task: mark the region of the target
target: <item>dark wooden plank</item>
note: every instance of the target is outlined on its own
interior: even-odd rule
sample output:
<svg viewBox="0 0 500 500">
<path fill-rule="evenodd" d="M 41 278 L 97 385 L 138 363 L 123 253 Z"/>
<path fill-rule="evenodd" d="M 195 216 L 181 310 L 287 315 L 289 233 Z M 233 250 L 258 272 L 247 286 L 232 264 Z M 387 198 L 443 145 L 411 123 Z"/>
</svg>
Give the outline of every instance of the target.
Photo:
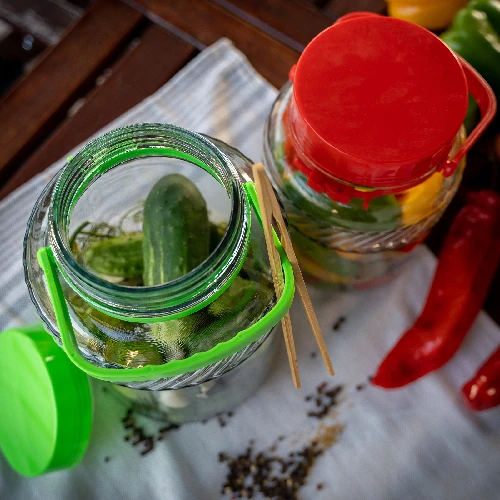
<svg viewBox="0 0 500 500">
<path fill-rule="evenodd" d="M 122 46 L 142 19 L 141 14 L 117 0 L 101 0 L 70 30 L 60 43 L 52 49 L 26 77 L 15 85 L 0 103 L 0 122 L 2 126 L 2 133 L 0 137 L 0 184 L 1 186 L 19 165 L 65 114 L 70 106 L 83 90 L 87 91 L 97 75 Z"/>
<path fill-rule="evenodd" d="M 65 30 L 82 16 L 84 12 L 81 8 L 63 1 L 51 0 L 0 0 L 0 17 L 10 22 L 11 24 L 41 40 L 44 44 L 51 45 L 57 43 Z"/>
<path fill-rule="evenodd" d="M 385 0 L 331 0 L 323 7 L 323 11 L 335 19 L 350 12 L 358 11 L 375 12 L 373 13 L 384 14 L 386 11 L 386 5 Z"/>
<path fill-rule="evenodd" d="M 188 2 L 180 0 L 174 0 L 166 2 L 161 0 L 140 0 L 136 2 L 127 2 L 131 5 L 139 4 L 160 17 L 207 45 L 212 44 L 222 37 L 226 37 L 232 40 L 239 49 L 245 54 L 256 69 L 276 87 L 280 87 L 286 82 L 289 69 L 297 61 L 299 52 L 287 46 L 243 19 L 208 0 L 192 0 Z"/>
<path fill-rule="evenodd" d="M 306 4 L 311 5 L 319 9 L 323 8 L 328 1 L 329 0 L 300 0 L 301 2 Z"/>
<path fill-rule="evenodd" d="M 85 99 L 83 106 L 73 115 L 67 118 L 59 127 L 14 175 L 0 192 L 0 200 L 36 174 L 42 171 L 97 131 L 154 92 L 165 83 L 192 58 L 196 51 L 192 46 L 182 41 L 155 25 L 150 25 L 138 43 L 117 62 L 103 83 L 92 91 Z"/>
<path fill-rule="evenodd" d="M 0 97 L 20 78 L 30 65 L 34 63 L 36 57 L 40 56 L 47 47 L 43 42 L 29 34 L 0 21 L 0 31 L 4 31 L 0 35 Z M 11 31 L 7 34 L 4 32 L 10 29 Z"/>
<path fill-rule="evenodd" d="M 332 19 L 315 8 L 297 0 L 212 0 L 212 1 L 242 17 L 252 23 L 256 20 L 259 24 L 264 23 L 300 44 L 301 50 L 314 37 L 332 24 Z"/>
</svg>

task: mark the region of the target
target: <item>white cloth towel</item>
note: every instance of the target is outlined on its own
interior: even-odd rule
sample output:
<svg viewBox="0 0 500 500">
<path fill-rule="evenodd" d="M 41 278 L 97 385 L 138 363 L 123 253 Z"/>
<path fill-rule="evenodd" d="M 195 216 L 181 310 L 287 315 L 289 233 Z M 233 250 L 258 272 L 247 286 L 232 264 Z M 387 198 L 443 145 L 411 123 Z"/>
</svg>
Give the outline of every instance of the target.
<svg viewBox="0 0 500 500">
<path fill-rule="evenodd" d="M 294 391 L 284 350 L 269 380 L 256 394 L 235 410 L 223 428 L 216 420 L 186 425 L 170 433 L 144 458 L 125 440 L 121 421 L 126 408 L 95 382 L 95 420 L 89 450 L 81 463 L 73 469 L 31 479 L 22 478 L 10 469 L 4 458 L 0 456 L 0 499 L 89 500 L 143 499 L 152 500 L 209 500 L 221 498 L 221 488 L 227 473 L 226 464 L 218 462 L 218 453 L 224 451 L 233 456 L 244 452 L 250 439 L 254 439 L 256 450 L 268 448 L 280 435 L 286 436 L 275 453 L 296 449 L 316 432 L 319 422 L 306 414 L 315 404 L 304 400 L 319 383 L 345 384 L 344 396 L 334 414 L 328 416 L 324 423 L 346 425 L 337 442 L 318 459 L 298 497 L 302 499 L 332 500 L 481 500 L 500 499 L 500 409 L 478 415 L 465 409 L 459 397 L 459 389 L 500 341 L 500 329 L 482 312 L 456 357 L 443 369 L 402 390 L 387 392 L 369 386 L 357 391 L 356 384 L 365 383 L 388 349 L 419 314 L 435 265 L 435 259 L 426 248 L 418 248 L 413 262 L 396 281 L 372 290 L 340 294 L 309 288 L 337 374 L 330 380 L 318 354 L 314 359 L 310 354 L 317 350 L 300 303 L 293 304 L 292 315 L 303 389 Z M 137 122 L 168 122 L 208 134 L 231 144 L 256 161 L 262 159 L 263 125 L 277 91 L 249 65 L 245 57 L 227 40 L 221 40 L 201 53 L 158 92 L 109 125 L 108 129 Z M 63 159 L 0 202 L 0 330 L 38 321 L 24 282 L 22 263 L 22 246 L 26 223 L 35 201 L 50 177 L 64 164 Z M 336 333 L 331 327 L 341 315 L 347 319 Z M 157 424 L 144 420 L 145 426 L 154 430 Z"/>
</svg>

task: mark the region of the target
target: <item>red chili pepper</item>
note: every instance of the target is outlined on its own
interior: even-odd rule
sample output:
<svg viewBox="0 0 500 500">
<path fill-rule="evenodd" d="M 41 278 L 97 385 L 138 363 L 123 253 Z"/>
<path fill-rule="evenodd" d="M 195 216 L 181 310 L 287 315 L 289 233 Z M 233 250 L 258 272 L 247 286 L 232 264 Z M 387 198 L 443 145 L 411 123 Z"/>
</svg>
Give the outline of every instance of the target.
<svg viewBox="0 0 500 500">
<path fill-rule="evenodd" d="M 435 274 L 423 311 L 415 323 L 402 337 L 382 362 L 372 380 L 372 384 L 385 388 L 397 388 L 408 384 L 444 365 L 457 351 L 483 304 L 500 258 L 500 196 L 491 191 L 483 191 L 470 194 L 467 200 L 468 204 L 460 211 L 453 223 L 442 248 Z"/>
<path fill-rule="evenodd" d="M 410 252 L 424 241 L 427 237 L 430 231 L 426 231 L 416 240 L 408 244 L 403 247 L 398 249 L 398 251 L 405 253 L 409 253 Z"/>
<path fill-rule="evenodd" d="M 468 405 L 473 409 L 477 411 L 482 411 L 500 405 L 500 346 L 479 369 L 475 376 L 462 388 L 462 392 Z"/>
<path fill-rule="evenodd" d="M 290 127 L 288 121 L 288 107 L 283 114 L 282 121 L 283 129 L 285 132 L 285 140 L 283 145 L 284 149 L 284 154 L 288 164 L 291 165 L 293 164 L 293 161 L 296 157 L 296 153 L 294 147 L 292 146 L 293 142 Z"/>
</svg>

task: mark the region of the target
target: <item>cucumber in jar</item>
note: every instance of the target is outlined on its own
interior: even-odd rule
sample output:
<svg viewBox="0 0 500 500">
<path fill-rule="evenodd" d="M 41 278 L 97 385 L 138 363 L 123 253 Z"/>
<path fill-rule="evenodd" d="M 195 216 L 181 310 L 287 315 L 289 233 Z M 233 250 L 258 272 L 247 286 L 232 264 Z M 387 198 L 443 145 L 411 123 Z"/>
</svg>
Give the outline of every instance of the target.
<svg viewBox="0 0 500 500">
<path fill-rule="evenodd" d="M 81 324 L 85 330 L 91 333 L 91 338 L 83 337 L 78 339 L 93 352 L 99 353 L 105 362 L 123 367 L 132 367 L 162 364 L 163 356 L 159 348 L 153 343 L 145 341 L 143 332 L 137 330 L 133 323 L 124 321 L 105 314 L 91 306 L 75 293 L 68 290 L 69 302 L 77 323 Z"/>
<path fill-rule="evenodd" d="M 152 188 L 145 201 L 143 216 L 143 248 L 144 270 L 143 277 L 145 286 L 153 286 L 167 283 L 185 275 L 203 262 L 209 256 L 210 229 L 206 202 L 199 190 L 190 180 L 179 174 L 169 174 L 158 181 Z"/>
<path fill-rule="evenodd" d="M 199 265 L 208 257 L 210 249 L 210 228 L 206 203 L 201 193 L 189 179 L 179 174 L 170 174 L 160 179 L 152 188 L 145 201 L 143 216 L 143 251 L 144 269 L 143 278 L 145 286 L 153 286 L 167 283 L 183 276 Z M 187 356 L 186 342 L 192 333 L 205 321 L 203 310 L 188 316 L 151 325 L 151 338 L 163 349 L 166 360 L 183 358 Z"/>
</svg>

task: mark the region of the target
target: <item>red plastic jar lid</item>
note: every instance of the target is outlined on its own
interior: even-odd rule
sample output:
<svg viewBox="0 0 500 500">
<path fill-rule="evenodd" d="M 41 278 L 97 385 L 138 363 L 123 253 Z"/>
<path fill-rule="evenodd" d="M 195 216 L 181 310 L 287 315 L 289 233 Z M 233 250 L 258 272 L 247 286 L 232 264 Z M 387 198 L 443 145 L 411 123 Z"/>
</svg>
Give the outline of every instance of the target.
<svg viewBox="0 0 500 500">
<path fill-rule="evenodd" d="M 468 90 L 464 72 L 456 56 L 440 39 L 422 27 L 397 19 L 374 15 L 358 15 L 340 19 L 336 24 L 319 34 L 305 49 L 298 62 L 293 76 L 294 92 L 290 108 L 290 126 L 303 154 L 314 162 L 314 166 L 325 174 L 352 184 L 377 188 L 409 185 L 424 177 L 445 161 L 466 114 L 468 99 Z"/>
</svg>

